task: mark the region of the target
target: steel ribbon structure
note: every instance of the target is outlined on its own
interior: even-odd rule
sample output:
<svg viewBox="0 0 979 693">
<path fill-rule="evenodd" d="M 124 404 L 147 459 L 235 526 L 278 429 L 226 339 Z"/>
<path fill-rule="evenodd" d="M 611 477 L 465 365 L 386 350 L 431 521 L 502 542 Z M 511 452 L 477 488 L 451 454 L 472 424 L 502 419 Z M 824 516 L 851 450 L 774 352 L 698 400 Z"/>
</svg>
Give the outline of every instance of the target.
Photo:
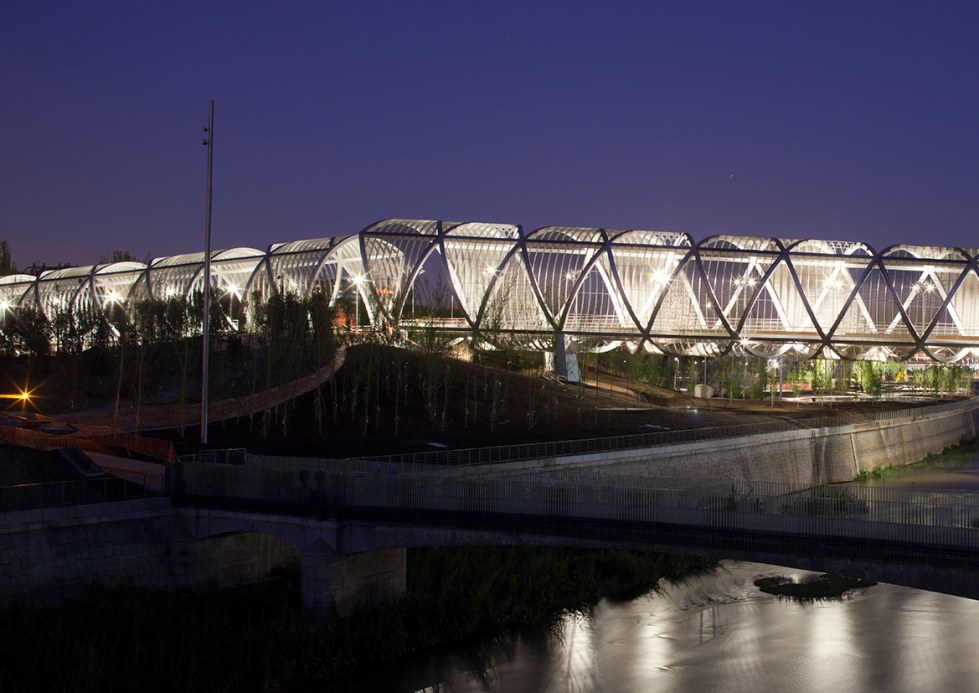
<svg viewBox="0 0 979 693">
<path fill-rule="evenodd" d="M 375 223 L 356 235 L 273 244 L 266 250 L 236 248 L 212 252 L 212 289 L 230 315 L 246 313 L 275 292 L 308 295 L 319 290 L 334 304 L 345 297 L 364 307 L 364 322 L 409 336 L 423 327 L 489 343 L 486 335 L 504 334 L 528 348 L 552 349 L 558 337 L 570 351 L 602 351 L 622 345 L 655 353 L 682 355 L 750 354 L 763 357 L 904 360 L 919 352 L 944 363 L 979 354 L 979 250 L 898 244 L 880 251 L 860 242 L 718 235 L 697 242 L 685 233 L 550 226 L 526 233 L 518 225 L 394 219 Z M 141 301 L 198 296 L 203 289 L 203 252 L 155 259 L 148 264 L 128 262 L 47 271 L 38 276 L 16 275 L 0 278 L 0 330 L 10 329 L 18 309 L 35 308 L 53 322 L 60 313 L 121 307 L 128 310 Z"/>
</svg>

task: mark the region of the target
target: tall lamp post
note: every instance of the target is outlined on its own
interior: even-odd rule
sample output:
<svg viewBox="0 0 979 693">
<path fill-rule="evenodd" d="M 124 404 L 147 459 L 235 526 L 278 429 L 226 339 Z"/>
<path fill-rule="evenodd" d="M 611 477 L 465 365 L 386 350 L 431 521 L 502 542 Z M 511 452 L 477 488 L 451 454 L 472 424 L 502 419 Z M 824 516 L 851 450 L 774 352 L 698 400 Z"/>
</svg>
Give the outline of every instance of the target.
<svg viewBox="0 0 979 693">
<path fill-rule="evenodd" d="M 210 328 L 209 324 L 210 308 L 210 274 L 211 254 L 210 250 L 211 232 L 212 197 L 213 142 L 214 100 L 209 101 L 208 126 L 203 129 L 205 136 L 203 143 L 207 148 L 207 179 L 206 186 L 205 219 L 203 301 L 202 347 L 201 417 L 201 444 L 207 444 L 208 422 L 209 360 L 209 346 Z"/>
</svg>

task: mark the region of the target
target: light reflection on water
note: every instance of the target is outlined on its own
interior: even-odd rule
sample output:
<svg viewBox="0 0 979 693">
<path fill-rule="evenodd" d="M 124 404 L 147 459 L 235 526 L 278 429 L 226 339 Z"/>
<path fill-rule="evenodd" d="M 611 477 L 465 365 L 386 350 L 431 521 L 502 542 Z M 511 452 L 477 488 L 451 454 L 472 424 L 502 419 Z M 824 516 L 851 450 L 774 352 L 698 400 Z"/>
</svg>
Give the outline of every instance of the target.
<svg viewBox="0 0 979 693">
<path fill-rule="evenodd" d="M 358 690 L 467 692 L 718 691 L 796 691 L 800 693 L 834 691 L 917 693 L 922 691 L 977 690 L 979 678 L 979 602 L 884 584 L 854 592 L 847 600 L 804 604 L 762 594 L 752 583 L 755 578 L 769 575 L 806 576 L 808 572 L 749 563 L 724 562 L 719 570 L 626 603 L 600 601 L 587 616 L 566 616 L 552 633 L 527 632 L 488 647 L 477 655 L 444 654 L 427 655 L 350 683 Z"/>
<path fill-rule="evenodd" d="M 694 691 L 817 693 L 843 691 L 874 693 L 919 693 L 925 691 L 979 691 L 979 601 L 884 584 L 855 591 L 845 600 L 804 604 L 760 593 L 752 582 L 760 576 L 783 575 L 797 579 L 813 573 L 752 563 L 725 561 L 715 573 L 692 578 L 629 602 L 600 601 L 586 616 L 566 616 L 553 632 L 526 631 L 473 652 L 447 652 L 425 655 L 345 683 L 345 690 L 422 691 L 453 693 L 687 692 Z M 979 456 L 975 452 L 946 455 L 929 469 L 915 469 L 896 477 L 863 481 L 866 485 L 979 491 Z"/>
</svg>

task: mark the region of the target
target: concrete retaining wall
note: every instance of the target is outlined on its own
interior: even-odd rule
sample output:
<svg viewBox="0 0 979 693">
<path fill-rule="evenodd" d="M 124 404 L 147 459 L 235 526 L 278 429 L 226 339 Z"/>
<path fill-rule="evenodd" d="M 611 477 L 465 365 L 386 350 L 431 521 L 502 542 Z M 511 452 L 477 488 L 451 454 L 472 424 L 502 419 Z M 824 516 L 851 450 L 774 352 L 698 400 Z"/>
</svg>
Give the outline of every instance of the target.
<svg viewBox="0 0 979 693">
<path fill-rule="evenodd" d="M 831 428 L 791 431 L 659 446 L 640 450 L 624 450 L 484 466 L 479 471 L 490 476 L 544 471 L 550 469 L 598 468 L 619 473 L 640 473 L 661 476 L 679 476 L 739 480 L 788 482 L 803 486 L 851 481 L 863 471 L 885 466 L 901 466 L 917 462 L 967 438 L 976 436 L 979 402 L 969 401 L 958 407 L 936 412 L 923 409 L 912 418 L 856 424 Z"/>
<path fill-rule="evenodd" d="M 221 587 L 258 582 L 268 577 L 274 568 L 294 563 L 301 565 L 302 597 L 305 608 L 335 606 L 345 613 L 360 604 L 393 600 L 405 592 L 405 548 L 379 550 L 370 528 L 355 528 L 341 543 L 336 521 L 172 508 L 169 497 L 128 501 L 4 513 L 0 536 L 0 602 L 23 602 L 33 606 L 53 605 L 83 594 L 88 585 L 97 581 L 107 586 L 128 585 L 160 589 Z M 336 551 L 344 543 L 345 553 Z"/>
<path fill-rule="evenodd" d="M 159 588 L 177 588 L 244 583 L 264 579 L 275 566 L 302 559 L 304 600 L 307 606 L 332 602 L 345 609 L 371 595 L 387 600 L 404 592 L 404 547 L 414 544 L 378 542 L 371 527 L 350 528 L 339 534 L 337 524 L 308 518 L 282 518 L 190 509 L 174 511 L 167 497 L 101 504 L 5 513 L 0 528 L 0 601 L 23 600 L 35 603 L 54 602 L 78 595 L 95 579 L 107 585 L 135 585 Z M 661 475 L 789 482 L 802 486 L 851 480 L 862 470 L 912 463 L 976 434 L 979 405 L 965 401 L 962 406 L 918 413 L 911 419 L 867 423 L 828 429 L 785 432 L 651 448 L 486 466 L 479 471 L 494 476 L 551 469 L 596 468 Z"/>
<path fill-rule="evenodd" d="M 20 600 L 38 605 L 58 602 L 81 594 L 89 583 L 97 581 L 109 586 L 134 585 L 158 588 L 178 588 L 241 584 L 265 579 L 274 567 L 299 559 L 299 548 L 270 535 L 245 533 L 196 539 L 184 533 L 167 497 L 101 504 L 5 513 L 0 531 L 0 601 Z"/>
</svg>

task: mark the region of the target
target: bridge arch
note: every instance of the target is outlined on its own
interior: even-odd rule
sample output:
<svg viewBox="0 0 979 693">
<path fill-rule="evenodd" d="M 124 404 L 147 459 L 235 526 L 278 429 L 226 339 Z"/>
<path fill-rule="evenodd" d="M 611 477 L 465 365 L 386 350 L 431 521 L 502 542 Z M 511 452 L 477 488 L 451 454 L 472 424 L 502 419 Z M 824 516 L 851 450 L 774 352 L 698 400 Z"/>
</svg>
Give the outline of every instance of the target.
<svg viewBox="0 0 979 693">
<path fill-rule="evenodd" d="M 229 303 L 229 313 L 254 311 L 252 304 L 283 290 L 307 296 L 319 290 L 333 302 L 354 294 L 375 327 L 409 332 L 426 322 L 459 338 L 480 340 L 480 335 L 496 329 L 530 348 L 542 348 L 559 332 L 580 350 L 622 344 L 663 354 L 704 356 L 733 352 L 799 358 L 904 359 L 918 352 L 945 363 L 979 354 L 979 250 L 936 246 L 896 245 L 879 252 L 860 242 L 721 235 L 694 242 L 687 233 L 548 226 L 526 233 L 517 225 L 429 220 L 390 219 L 373 223 L 356 235 L 272 244 L 266 251 L 237 247 L 213 252 L 212 288 Z M 148 263 L 124 263 L 60 269 L 0 279 L 0 330 L 10 329 L 9 312 L 25 308 L 40 310 L 50 322 L 67 310 L 131 310 L 142 300 L 190 299 L 201 292 L 201 252 L 154 259 Z M 407 300 L 440 277 L 447 283 L 460 314 L 404 317 Z"/>
</svg>

